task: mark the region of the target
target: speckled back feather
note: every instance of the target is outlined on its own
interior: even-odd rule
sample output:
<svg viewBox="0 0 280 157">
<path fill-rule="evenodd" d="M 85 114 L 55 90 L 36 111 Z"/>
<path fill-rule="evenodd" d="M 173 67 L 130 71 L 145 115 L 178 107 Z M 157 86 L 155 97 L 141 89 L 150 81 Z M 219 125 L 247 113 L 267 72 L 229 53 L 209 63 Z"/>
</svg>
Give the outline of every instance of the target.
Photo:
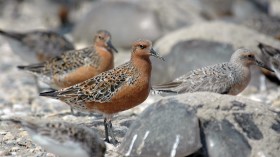
<svg viewBox="0 0 280 157">
<path fill-rule="evenodd" d="M 63 75 L 69 73 L 78 68 L 82 66 L 89 66 L 98 67 L 100 61 L 100 57 L 95 51 L 94 47 L 89 47 L 84 49 L 76 50 L 72 50 L 64 53 L 60 56 L 52 59 L 46 62 L 27 66 L 18 66 L 23 68 L 20 69 L 24 69 L 30 71 L 36 75 L 40 77 L 46 76 L 44 78 L 45 80 L 47 76 L 49 80 L 55 75 Z"/>
<path fill-rule="evenodd" d="M 235 78 L 234 71 L 237 71 L 237 66 L 230 63 L 220 63 L 222 64 L 218 64 L 211 66 L 205 67 L 200 69 L 194 70 L 180 77 L 169 83 L 160 85 L 158 86 L 153 86 L 154 90 L 171 92 L 180 93 L 188 92 L 207 91 L 219 93 L 223 94 L 227 94 L 229 91 L 231 87 L 235 82 Z"/>
<path fill-rule="evenodd" d="M 139 76 L 137 69 L 133 66 L 132 62 L 128 62 L 116 68 L 102 73 L 90 79 L 78 84 L 71 87 L 67 88 L 57 91 L 56 90 L 57 94 L 55 94 L 56 98 L 57 98 L 64 101 L 69 104 L 83 102 L 101 102 L 99 103 L 109 102 L 116 92 L 122 88 L 124 84 L 128 85 L 132 85 Z"/>
</svg>

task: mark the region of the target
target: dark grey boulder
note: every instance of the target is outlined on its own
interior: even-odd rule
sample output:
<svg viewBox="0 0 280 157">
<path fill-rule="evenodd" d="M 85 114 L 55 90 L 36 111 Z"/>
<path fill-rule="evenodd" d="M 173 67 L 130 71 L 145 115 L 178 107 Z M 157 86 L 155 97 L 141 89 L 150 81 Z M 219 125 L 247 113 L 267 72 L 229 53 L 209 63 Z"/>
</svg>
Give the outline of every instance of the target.
<svg viewBox="0 0 280 157">
<path fill-rule="evenodd" d="M 254 157 L 269 156 L 274 157 L 279 156 L 280 151 L 280 147 L 279 143 L 280 139 L 280 117 L 279 119 L 280 112 L 272 111 L 269 106 L 240 96 L 234 96 L 205 92 L 199 92 L 195 93 L 188 93 L 170 97 L 166 97 L 155 104 L 160 105 L 170 105 L 179 104 L 184 105 L 188 110 L 190 106 L 196 111 L 196 115 L 201 123 L 200 127 L 201 133 L 206 135 L 200 137 L 204 148 L 194 153 L 196 154 L 203 154 L 210 157 L 223 156 L 229 157 L 234 156 L 247 156 Z M 208 149 L 208 154 L 204 150 Z"/>
<path fill-rule="evenodd" d="M 146 7 L 141 6 L 139 3 L 127 1 L 98 1 L 93 3 L 93 5 L 91 9 L 81 20 L 77 22 L 77 25 L 74 29 L 73 37 L 77 41 L 81 40 L 90 43 L 92 42 L 94 34 L 99 30 L 102 29 L 108 30 L 112 35 L 112 40 L 113 44 L 117 47 L 131 48 L 131 43 L 138 39 L 145 39 L 154 40 L 158 38 L 162 35 L 161 30 L 156 15 L 154 11 Z"/>
<path fill-rule="evenodd" d="M 204 121 L 202 119 L 202 131 L 204 135 L 205 147 L 206 150 L 209 157 L 217 157 L 221 156 L 226 157 L 249 157 L 251 152 L 251 147 L 248 142 L 245 136 L 241 133 L 227 120 L 218 121 L 214 120 L 210 120 Z"/>
<path fill-rule="evenodd" d="M 199 132 L 198 121 L 195 115 L 195 111 L 191 107 L 187 108 L 182 104 L 178 103 L 174 103 L 170 104 L 163 101 L 161 101 L 147 108 L 131 126 L 118 150 L 122 155 L 127 156 L 156 156 L 165 157 L 186 156 L 191 154 L 197 151 L 201 146 Z"/>
<path fill-rule="evenodd" d="M 166 81 L 170 81 L 172 79 L 180 76 L 194 69 L 200 68 L 206 66 L 219 63 L 226 62 L 230 59 L 232 52 L 234 52 L 232 45 L 226 43 L 200 39 L 195 39 L 191 40 L 186 40 L 180 41 L 172 46 L 169 53 L 163 57 L 167 60 L 164 62 L 160 62 L 154 59 L 153 60 L 155 66 L 153 66 L 153 70 L 157 72 L 157 75 L 153 75 L 153 83 L 162 83 Z"/>
</svg>

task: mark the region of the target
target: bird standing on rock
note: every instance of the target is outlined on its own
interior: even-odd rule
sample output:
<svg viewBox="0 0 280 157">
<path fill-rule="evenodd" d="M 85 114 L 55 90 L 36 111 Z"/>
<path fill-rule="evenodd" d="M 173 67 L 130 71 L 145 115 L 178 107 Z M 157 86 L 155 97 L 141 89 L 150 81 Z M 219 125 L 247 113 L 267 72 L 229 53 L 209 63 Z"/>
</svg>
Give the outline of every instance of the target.
<svg viewBox="0 0 280 157">
<path fill-rule="evenodd" d="M 178 78 L 171 82 L 158 85 L 151 87 L 155 92 L 162 95 L 176 94 L 180 94 L 184 93 L 191 92 L 205 91 L 218 93 L 223 94 L 236 95 L 243 91 L 249 83 L 251 74 L 250 69 L 250 65 L 257 65 L 272 71 L 270 68 L 264 66 L 264 65 L 258 58 L 256 53 L 250 50 L 242 48 L 235 51 L 231 57 L 230 61 L 228 62 L 214 65 L 205 67 L 200 69 L 194 70 Z"/>
<path fill-rule="evenodd" d="M 152 66 L 149 57 L 152 56 L 159 58 L 163 60 L 163 58 L 157 53 L 152 49 L 152 45 L 151 41 L 145 40 L 140 40 L 133 43 L 131 57 L 130 61 L 108 71 L 102 73 L 94 77 L 83 82 L 64 89 L 42 93 L 40 93 L 40 96 L 45 96 L 58 99 L 65 102 L 72 107 L 79 110 L 84 111 L 94 112 L 95 111 L 103 113 L 105 116 L 104 120 L 105 132 L 105 140 L 109 142 L 109 135 L 112 139 L 111 142 L 115 145 L 117 142 L 113 134 L 111 121 L 112 115 L 118 112 L 126 110 L 138 105 L 145 101 L 150 91 L 151 83 L 151 72 Z"/>
</svg>

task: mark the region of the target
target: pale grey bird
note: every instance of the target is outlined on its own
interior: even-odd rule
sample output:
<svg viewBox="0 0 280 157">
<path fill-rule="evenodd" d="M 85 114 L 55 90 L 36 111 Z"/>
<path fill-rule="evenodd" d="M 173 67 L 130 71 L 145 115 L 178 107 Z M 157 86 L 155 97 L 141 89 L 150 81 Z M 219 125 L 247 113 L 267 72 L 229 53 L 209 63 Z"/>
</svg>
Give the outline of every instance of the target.
<svg viewBox="0 0 280 157">
<path fill-rule="evenodd" d="M 42 147 L 49 152 L 50 152 L 61 157 L 103 157 L 105 153 L 106 149 L 104 141 L 100 139 L 98 135 L 91 129 L 80 125 L 63 122 L 58 122 L 32 121 L 13 119 L 1 119 L 1 121 L 10 121 L 21 125 L 29 134 L 34 142 Z"/>
<path fill-rule="evenodd" d="M 200 69 L 194 70 L 178 78 L 171 82 L 158 85 L 151 87 L 155 92 L 162 95 L 175 94 L 179 94 L 188 92 L 192 92 L 205 91 L 218 93 L 223 94 L 237 95 L 245 89 L 248 84 L 250 80 L 250 65 L 257 65 L 272 71 L 272 70 L 264 65 L 258 58 L 256 53 L 247 49 L 243 48 L 235 51 L 231 57 L 230 62 L 222 63 L 210 66 L 204 67 Z"/>
</svg>

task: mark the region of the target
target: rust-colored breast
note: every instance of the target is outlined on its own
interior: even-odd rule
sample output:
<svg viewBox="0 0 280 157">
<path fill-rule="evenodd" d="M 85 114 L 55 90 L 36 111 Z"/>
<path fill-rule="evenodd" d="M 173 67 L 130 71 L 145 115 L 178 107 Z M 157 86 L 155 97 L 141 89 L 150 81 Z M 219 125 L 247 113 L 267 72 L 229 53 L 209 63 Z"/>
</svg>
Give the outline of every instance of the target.
<svg viewBox="0 0 280 157">
<path fill-rule="evenodd" d="M 113 54 L 106 49 L 101 47 L 95 47 L 96 51 L 100 57 L 101 61 L 100 61 L 99 65 L 94 65 L 97 67 L 99 73 L 112 69 L 114 66 L 114 59 Z"/>
<path fill-rule="evenodd" d="M 140 104 L 145 101 L 149 94 L 150 88 L 147 82 L 145 81 L 137 81 L 134 86 L 127 85 L 123 86 L 119 92 L 111 99 L 111 102 L 105 103 L 90 102 L 86 103 L 86 107 L 90 110 L 92 111 L 96 110 L 102 112 L 102 113 L 111 114 L 126 110 L 134 107 Z"/>
<path fill-rule="evenodd" d="M 98 74 L 98 72 L 95 67 L 89 66 L 85 66 L 81 67 L 68 74 L 65 74 L 65 76 L 61 76 L 55 75 L 53 79 L 55 84 L 60 88 L 65 88 L 76 84 L 84 81 L 93 77 Z"/>
<path fill-rule="evenodd" d="M 96 48 L 96 52 L 99 54 L 100 58 L 100 60 L 99 65 L 85 65 L 76 69 L 73 71 L 63 76 L 54 76 L 53 80 L 54 80 L 55 85 L 59 87 L 59 88 L 63 88 L 71 86 L 84 81 L 93 77 L 105 71 L 112 69 L 114 65 L 113 59 L 114 59 L 112 54 L 110 52 L 106 52 L 107 50 L 103 48 Z"/>
<path fill-rule="evenodd" d="M 112 98 L 110 102 L 105 103 L 87 102 L 86 105 L 87 108 L 92 111 L 96 110 L 102 112 L 102 113 L 111 114 L 126 110 L 136 106 L 140 104 L 145 101 L 149 94 L 150 90 L 150 84 L 151 68 L 151 64 L 149 59 L 145 60 L 139 59 L 138 61 L 134 61 L 134 65 L 138 70 L 137 69 L 137 74 L 134 76 L 138 76 L 135 82 L 131 84 L 128 83 L 124 84 Z"/>
</svg>

